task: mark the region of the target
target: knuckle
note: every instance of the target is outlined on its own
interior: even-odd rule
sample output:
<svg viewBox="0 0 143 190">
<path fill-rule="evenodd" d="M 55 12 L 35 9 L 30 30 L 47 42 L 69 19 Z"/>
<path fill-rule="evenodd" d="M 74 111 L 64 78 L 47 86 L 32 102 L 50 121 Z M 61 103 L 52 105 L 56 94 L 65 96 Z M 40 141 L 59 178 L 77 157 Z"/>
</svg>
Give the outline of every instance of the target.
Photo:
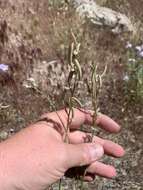
<svg viewBox="0 0 143 190">
<path fill-rule="evenodd" d="M 92 159 L 90 154 L 89 151 L 89 146 L 87 145 L 83 145 L 83 158 L 82 156 L 83 162 L 82 161 L 83 165 L 85 165 L 91 163 Z"/>
</svg>

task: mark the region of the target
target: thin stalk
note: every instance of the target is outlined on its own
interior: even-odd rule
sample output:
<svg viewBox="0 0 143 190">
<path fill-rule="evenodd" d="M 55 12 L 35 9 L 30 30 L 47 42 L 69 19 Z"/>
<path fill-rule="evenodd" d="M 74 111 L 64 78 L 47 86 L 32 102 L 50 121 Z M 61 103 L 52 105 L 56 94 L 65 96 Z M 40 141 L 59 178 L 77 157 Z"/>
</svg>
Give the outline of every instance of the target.
<svg viewBox="0 0 143 190">
<path fill-rule="evenodd" d="M 62 190 L 62 179 L 60 179 L 59 186 L 59 190 Z"/>
</svg>

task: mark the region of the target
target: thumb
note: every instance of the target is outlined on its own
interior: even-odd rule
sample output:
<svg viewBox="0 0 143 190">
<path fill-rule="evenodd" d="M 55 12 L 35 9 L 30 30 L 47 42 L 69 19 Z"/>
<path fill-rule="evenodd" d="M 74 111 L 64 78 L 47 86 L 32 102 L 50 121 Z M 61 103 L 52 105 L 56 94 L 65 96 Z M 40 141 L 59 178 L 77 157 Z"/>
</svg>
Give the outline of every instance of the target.
<svg viewBox="0 0 143 190">
<path fill-rule="evenodd" d="M 65 165 L 66 163 L 66 169 L 67 169 L 78 166 L 82 166 L 90 164 L 95 161 L 100 159 L 104 154 L 104 151 L 102 146 L 98 144 L 87 144 L 83 143 L 85 144 L 72 145 L 74 144 L 66 144 L 66 160 Z"/>
</svg>

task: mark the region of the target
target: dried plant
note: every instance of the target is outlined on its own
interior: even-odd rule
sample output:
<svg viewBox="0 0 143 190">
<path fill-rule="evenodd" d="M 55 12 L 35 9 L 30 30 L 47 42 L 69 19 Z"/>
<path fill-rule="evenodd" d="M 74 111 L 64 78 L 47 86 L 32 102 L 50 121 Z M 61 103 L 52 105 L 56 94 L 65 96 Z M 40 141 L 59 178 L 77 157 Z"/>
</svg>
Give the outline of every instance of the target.
<svg viewBox="0 0 143 190">
<path fill-rule="evenodd" d="M 92 84 L 88 84 L 88 81 L 87 84 L 89 93 L 91 97 L 92 105 L 94 111 L 93 120 L 93 129 L 97 128 L 96 127 L 96 123 L 97 115 L 100 114 L 100 109 L 99 102 L 100 94 L 103 84 L 103 77 L 105 76 L 107 69 L 107 65 L 105 66 L 104 71 L 100 74 L 98 74 L 98 72 L 99 64 L 93 63 L 92 62 L 91 69 L 91 79 L 90 83 Z M 92 135 L 94 136 L 94 131 Z"/>
<path fill-rule="evenodd" d="M 65 92 L 65 96 L 66 98 L 66 93 L 69 92 L 68 99 L 69 100 L 65 100 L 66 107 L 65 110 L 67 114 L 68 120 L 67 125 L 67 129 L 66 133 L 65 142 L 68 142 L 68 139 L 69 127 L 71 123 L 73 116 L 74 118 L 74 113 L 73 108 L 79 106 L 77 107 L 81 107 L 82 105 L 79 99 L 75 97 L 75 93 L 78 88 L 79 81 L 81 80 L 82 76 L 82 71 L 81 66 L 78 60 L 78 56 L 80 51 L 80 44 L 77 40 L 75 35 L 74 34 L 72 30 L 71 31 L 71 36 L 72 38 L 71 43 L 69 48 L 68 63 L 69 73 L 67 81 L 67 86 Z"/>
<path fill-rule="evenodd" d="M 71 31 L 71 36 L 72 38 L 69 50 L 68 63 L 69 69 L 69 73 L 67 82 L 68 86 L 66 87 L 65 96 L 66 97 L 67 90 L 69 92 L 68 96 L 68 100 L 63 99 L 66 106 L 65 111 L 66 111 L 68 120 L 66 128 L 66 133 L 65 142 L 67 143 L 69 142 L 68 138 L 69 130 L 74 114 L 73 108 L 78 107 L 76 108 L 81 109 L 83 106 L 80 101 L 75 95 L 76 91 L 78 91 L 78 87 L 79 81 L 83 80 L 83 74 L 81 65 L 79 59 L 80 48 L 81 46 L 72 30 Z M 100 93 L 103 85 L 103 79 L 106 73 L 107 69 L 107 65 L 105 66 L 104 71 L 100 74 L 98 74 L 99 64 L 93 63 L 90 66 L 90 75 L 91 73 L 90 79 L 86 79 L 87 88 L 90 96 L 91 97 L 92 105 L 94 111 L 93 120 L 93 130 L 92 137 L 90 140 L 92 141 L 94 134 L 94 130 L 96 127 L 96 119 L 99 112 L 100 111 L 99 102 Z M 80 179 L 76 181 L 78 182 L 77 183 L 73 183 L 73 189 L 76 189 L 76 186 L 80 187 L 80 189 L 83 189 L 83 179 L 86 174 L 86 170 L 87 166 L 81 168 L 74 168 L 70 171 L 71 173 L 77 171 L 77 174 L 74 175 L 78 175 L 78 169 L 80 174 L 82 170 L 82 177 L 81 174 L 75 178 Z M 60 182 L 60 188 L 58 189 L 61 189 L 61 184 Z"/>
</svg>

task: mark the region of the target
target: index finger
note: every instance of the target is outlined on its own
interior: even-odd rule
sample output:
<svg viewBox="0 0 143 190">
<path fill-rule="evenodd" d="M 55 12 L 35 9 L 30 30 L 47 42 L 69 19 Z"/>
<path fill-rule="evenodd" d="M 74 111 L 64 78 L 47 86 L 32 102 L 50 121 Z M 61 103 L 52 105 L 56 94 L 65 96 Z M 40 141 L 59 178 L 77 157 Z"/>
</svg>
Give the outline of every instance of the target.
<svg viewBox="0 0 143 190">
<path fill-rule="evenodd" d="M 72 129 L 78 129 L 83 124 L 93 125 L 93 111 L 82 110 L 74 108 L 73 111 L 73 117 L 71 119 L 70 126 L 68 126 Z M 106 130 L 107 131 L 114 133 L 119 132 L 120 128 L 120 126 L 114 121 L 109 117 L 103 114 L 101 114 L 97 116 L 96 123 L 98 126 Z M 67 127 L 69 119 L 68 116 L 67 112 L 65 110 L 61 110 L 59 111 L 48 113 L 43 115 L 42 118 L 44 118 L 46 117 L 55 121 L 59 123 L 60 123 L 61 126 Z"/>
</svg>

